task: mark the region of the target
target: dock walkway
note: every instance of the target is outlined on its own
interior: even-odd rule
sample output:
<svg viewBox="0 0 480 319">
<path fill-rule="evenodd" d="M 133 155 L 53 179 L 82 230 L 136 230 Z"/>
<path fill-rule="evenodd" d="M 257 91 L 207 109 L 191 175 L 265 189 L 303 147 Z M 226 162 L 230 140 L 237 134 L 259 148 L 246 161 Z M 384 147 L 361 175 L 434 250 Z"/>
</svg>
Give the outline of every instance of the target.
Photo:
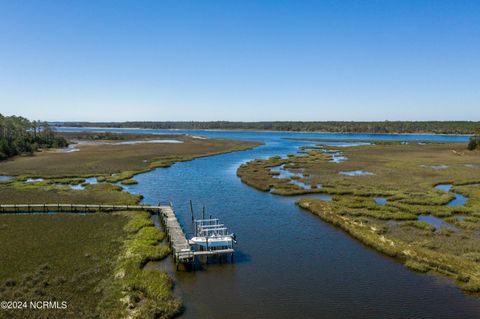
<svg viewBox="0 0 480 319">
<path fill-rule="evenodd" d="M 46 213 L 51 212 L 68 212 L 77 213 L 100 212 L 122 211 L 133 210 L 156 212 L 161 210 L 162 206 L 138 205 L 112 205 L 102 204 L 98 205 L 88 204 L 0 204 L 0 213 L 9 213 L 13 212 L 17 213 L 26 212 L 24 213 L 37 212 L 42 212 Z"/>
<path fill-rule="evenodd" d="M 177 264 L 182 263 L 192 263 L 194 260 L 194 254 L 183 230 L 179 223 L 171 205 L 160 206 L 160 216 L 170 243 L 174 260 Z"/>
<path fill-rule="evenodd" d="M 195 257 L 219 255 L 229 254 L 233 257 L 234 249 L 228 249 L 193 251 L 191 246 L 176 216 L 171 203 L 165 204 L 159 203 L 159 206 L 141 205 L 110 205 L 102 204 L 98 205 L 88 204 L 0 204 L 0 214 L 23 213 L 54 213 L 58 212 L 79 213 L 111 212 L 116 211 L 147 211 L 158 215 L 163 225 L 168 238 L 174 260 L 178 267 L 179 264 L 193 264 L 195 261 Z"/>
</svg>

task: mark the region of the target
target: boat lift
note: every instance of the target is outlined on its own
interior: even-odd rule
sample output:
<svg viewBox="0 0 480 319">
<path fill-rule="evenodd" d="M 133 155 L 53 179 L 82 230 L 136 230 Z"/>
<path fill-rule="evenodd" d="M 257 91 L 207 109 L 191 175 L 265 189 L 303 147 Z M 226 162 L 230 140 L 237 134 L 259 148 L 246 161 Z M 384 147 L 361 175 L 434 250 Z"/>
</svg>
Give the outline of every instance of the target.
<svg viewBox="0 0 480 319">
<path fill-rule="evenodd" d="M 195 251 L 203 251 L 226 250 L 233 250 L 233 246 L 236 242 L 235 238 L 235 234 L 229 233 L 227 228 L 222 224 L 220 224 L 218 219 L 200 219 L 198 220 L 194 220 L 194 225 L 195 233 L 194 237 L 189 240 L 190 245 L 191 244 Z"/>
<path fill-rule="evenodd" d="M 236 242 L 236 237 L 234 233 L 229 233 L 227 227 L 223 224 L 221 224 L 218 218 L 205 218 L 205 210 L 203 207 L 202 219 L 195 219 L 193 209 L 192 203 L 190 202 L 194 235 L 189 241 L 193 251 L 197 255 L 232 254 L 232 260 L 234 251 L 233 246 Z"/>
</svg>

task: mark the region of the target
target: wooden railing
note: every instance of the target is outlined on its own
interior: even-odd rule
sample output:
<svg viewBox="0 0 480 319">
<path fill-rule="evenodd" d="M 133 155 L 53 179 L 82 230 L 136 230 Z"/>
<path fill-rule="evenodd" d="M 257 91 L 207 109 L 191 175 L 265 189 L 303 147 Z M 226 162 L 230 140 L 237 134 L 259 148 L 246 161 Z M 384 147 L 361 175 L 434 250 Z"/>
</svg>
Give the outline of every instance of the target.
<svg viewBox="0 0 480 319">
<path fill-rule="evenodd" d="M 0 204 L 0 213 L 35 213 L 42 212 L 46 213 L 51 212 L 105 212 L 114 211 L 137 210 L 152 211 L 159 212 L 163 206 L 137 205 L 114 205 L 102 204 L 98 205 L 94 204 Z"/>
</svg>

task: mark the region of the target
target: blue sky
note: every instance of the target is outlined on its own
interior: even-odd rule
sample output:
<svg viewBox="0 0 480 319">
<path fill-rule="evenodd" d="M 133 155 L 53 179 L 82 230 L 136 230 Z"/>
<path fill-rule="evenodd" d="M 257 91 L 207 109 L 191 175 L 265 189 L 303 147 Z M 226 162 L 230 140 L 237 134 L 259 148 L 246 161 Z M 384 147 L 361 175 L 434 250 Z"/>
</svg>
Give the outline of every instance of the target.
<svg viewBox="0 0 480 319">
<path fill-rule="evenodd" d="M 0 0 L 0 114 L 19 114 L 33 119 L 107 121 L 142 120 L 234 120 L 247 121 L 280 120 L 480 120 L 480 1 L 397 1 L 393 0 L 347 1 L 220 1 L 125 1 L 121 0 L 75 1 L 30 1 Z"/>
</svg>

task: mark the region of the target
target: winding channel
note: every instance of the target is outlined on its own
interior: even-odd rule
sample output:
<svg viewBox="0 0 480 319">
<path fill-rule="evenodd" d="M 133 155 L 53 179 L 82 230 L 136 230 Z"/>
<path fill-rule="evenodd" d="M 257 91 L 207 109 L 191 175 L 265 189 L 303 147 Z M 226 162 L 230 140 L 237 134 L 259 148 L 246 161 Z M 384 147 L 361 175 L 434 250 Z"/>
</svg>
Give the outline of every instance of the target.
<svg viewBox="0 0 480 319">
<path fill-rule="evenodd" d="M 480 299 L 464 294 L 447 279 L 413 272 L 395 261 L 364 246 L 337 229 L 295 206 L 296 197 L 283 197 L 258 191 L 243 184 L 236 175 L 236 170 L 240 164 L 255 158 L 265 158 L 275 155 L 285 156 L 298 151 L 298 147 L 312 142 L 285 140 L 284 137 L 367 139 L 466 141 L 467 137 L 447 136 L 320 134 L 199 131 L 174 131 L 180 133 L 212 137 L 262 141 L 266 144 L 251 150 L 202 158 L 135 176 L 138 185 L 123 186 L 127 191 L 144 195 L 144 203 L 153 204 L 167 199 L 173 202 L 180 221 L 187 231 L 191 228 L 188 201 L 192 198 L 198 213 L 204 204 L 208 213 L 218 217 L 237 235 L 238 243 L 234 263 L 212 263 L 195 272 L 174 272 L 170 258 L 152 266 L 168 271 L 176 278 L 176 292 L 184 301 L 186 308 L 183 318 L 430 318 L 480 318 Z M 133 132 L 158 133 L 172 133 L 172 131 L 137 130 Z M 109 131 L 130 131 L 110 129 Z"/>
</svg>

